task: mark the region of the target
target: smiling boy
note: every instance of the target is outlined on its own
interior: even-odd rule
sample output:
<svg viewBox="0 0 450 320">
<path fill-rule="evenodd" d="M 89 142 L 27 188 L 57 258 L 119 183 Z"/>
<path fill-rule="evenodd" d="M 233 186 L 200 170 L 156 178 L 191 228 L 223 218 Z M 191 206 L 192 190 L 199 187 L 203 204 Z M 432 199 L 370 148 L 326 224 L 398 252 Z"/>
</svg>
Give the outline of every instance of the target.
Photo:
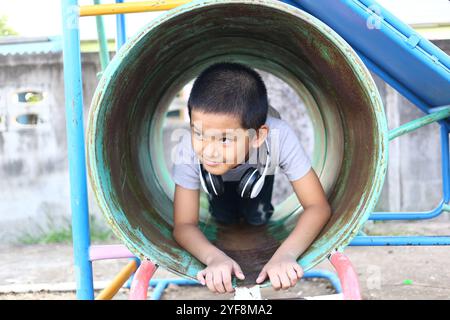
<svg viewBox="0 0 450 320">
<path fill-rule="evenodd" d="M 208 191 L 210 213 L 219 223 L 228 224 L 239 223 L 242 219 L 248 224 L 258 226 L 267 223 L 273 212 L 271 200 L 275 169 L 277 165 L 288 178 L 304 210 L 293 230 L 262 269 L 256 280 L 259 285 L 268 277 L 276 290 L 293 286 L 304 274 L 296 259 L 309 247 L 331 216 L 331 210 L 320 182 L 307 156 L 293 130 L 285 121 L 268 116 L 268 100 L 266 88 L 259 74 L 247 66 L 236 63 L 217 63 L 206 68 L 195 80 L 188 102 L 191 133 L 178 144 L 176 155 L 184 160 L 175 162 L 171 173 L 175 183 L 173 236 L 178 243 L 207 267 L 197 274 L 198 281 L 213 291 L 221 293 L 233 292 L 232 281 L 233 274 L 240 279 L 246 278 L 238 263 L 212 244 L 198 228 L 199 212 L 199 194 L 201 186 Z M 253 168 L 258 168 L 263 164 L 264 168 L 259 189 L 255 187 L 257 174 Z M 207 177 L 217 182 L 217 188 L 204 185 Z M 251 192 L 256 188 L 258 192 Z"/>
</svg>

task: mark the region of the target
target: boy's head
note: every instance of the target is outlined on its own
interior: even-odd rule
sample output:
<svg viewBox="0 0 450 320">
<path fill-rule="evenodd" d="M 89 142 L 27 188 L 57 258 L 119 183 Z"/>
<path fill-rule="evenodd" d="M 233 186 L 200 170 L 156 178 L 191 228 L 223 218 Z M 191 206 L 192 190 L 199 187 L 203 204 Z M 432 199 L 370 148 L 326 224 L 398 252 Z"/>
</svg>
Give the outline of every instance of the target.
<svg viewBox="0 0 450 320">
<path fill-rule="evenodd" d="M 264 142 L 268 132 L 268 128 L 265 124 L 268 112 L 268 101 L 266 88 L 262 79 L 258 73 L 250 68 L 238 63 L 218 63 L 208 67 L 198 76 L 193 85 L 188 102 L 188 108 L 192 133 L 192 142 L 194 150 L 207 171 L 217 175 L 223 174 L 230 169 L 247 160 L 250 147 L 257 148 Z"/>
</svg>

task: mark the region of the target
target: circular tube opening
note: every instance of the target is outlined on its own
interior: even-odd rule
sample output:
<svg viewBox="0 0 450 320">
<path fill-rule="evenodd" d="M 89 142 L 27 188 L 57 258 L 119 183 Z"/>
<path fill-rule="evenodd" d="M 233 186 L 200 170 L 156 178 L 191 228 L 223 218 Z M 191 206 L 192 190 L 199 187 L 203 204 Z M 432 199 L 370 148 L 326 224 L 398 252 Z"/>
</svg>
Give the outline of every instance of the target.
<svg viewBox="0 0 450 320">
<path fill-rule="evenodd" d="M 194 278 L 203 265 L 175 242 L 172 236 L 172 221 L 174 184 L 164 163 L 163 124 L 167 109 L 176 94 L 210 64 L 223 61 L 238 62 L 272 74 L 287 83 L 305 102 L 314 130 L 314 150 L 312 161 L 333 210 L 333 216 L 309 249 L 298 260 L 305 270 L 312 268 L 333 250 L 347 245 L 367 219 L 378 199 L 386 172 L 387 158 L 387 127 L 381 100 L 373 80 L 364 65 L 349 45 L 328 27 L 307 13 L 278 1 L 235 0 L 217 1 L 210 0 L 185 4 L 157 18 L 126 43 L 110 63 L 101 78 L 91 106 L 87 128 L 87 146 L 89 179 L 100 207 L 115 232 L 132 252 L 178 274 Z M 249 279 L 256 274 L 294 227 L 303 209 L 293 195 L 277 207 L 271 223 L 261 228 L 228 228 L 213 223 L 202 204 L 200 228 L 210 240 L 238 261 Z"/>
</svg>

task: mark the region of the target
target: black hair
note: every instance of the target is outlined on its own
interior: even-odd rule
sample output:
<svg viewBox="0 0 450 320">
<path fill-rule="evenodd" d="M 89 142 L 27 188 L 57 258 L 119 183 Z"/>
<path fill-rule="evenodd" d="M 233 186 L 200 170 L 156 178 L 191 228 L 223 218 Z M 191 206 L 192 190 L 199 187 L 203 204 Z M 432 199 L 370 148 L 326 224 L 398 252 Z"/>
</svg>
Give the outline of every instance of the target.
<svg viewBox="0 0 450 320">
<path fill-rule="evenodd" d="M 260 75 L 252 69 L 244 65 L 237 63 L 222 62 L 211 65 L 207 68 L 198 76 L 193 85 L 188 102 L 188 107 L 189 117 L 191 117 L 191 111 L 194 110 L 211 113 L 233 115 L 240 119 L 241 127 L 245 129 L 257 129 L 266 122 L 268 111 L 268 100 L 266 87 Z"/>
</svg>

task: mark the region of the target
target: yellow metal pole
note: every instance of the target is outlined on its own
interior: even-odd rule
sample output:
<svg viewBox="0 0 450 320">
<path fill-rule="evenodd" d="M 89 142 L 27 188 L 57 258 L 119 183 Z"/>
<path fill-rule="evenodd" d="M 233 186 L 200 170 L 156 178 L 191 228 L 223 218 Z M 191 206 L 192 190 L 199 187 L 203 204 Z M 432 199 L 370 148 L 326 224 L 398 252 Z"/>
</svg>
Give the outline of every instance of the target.
<svg viewBox="0 0 450 320">
<path fill-rule="evenodd" d="M 117 275 L 112 281 L 110 285 L 101 291 L 99 295 L 96 298 L 96 300 L 111 300 L 123 285 L 131 276 L 137 269 L 137 264 L 135 260 L 131 260 Z"/>
<path fill-rule="evenodd" d="M 117 14 L 132 13 L 154 11 L 162 11 L 171 9 L 181 5 L 193 1 L 191 0 L 155 0 L 151 1 L 133 2 L 118 3 L 108 4 L 94 5 L 90 5 L 80 6 L 80 16 L 93 16 L 104 15 Z"/>
</svg>

